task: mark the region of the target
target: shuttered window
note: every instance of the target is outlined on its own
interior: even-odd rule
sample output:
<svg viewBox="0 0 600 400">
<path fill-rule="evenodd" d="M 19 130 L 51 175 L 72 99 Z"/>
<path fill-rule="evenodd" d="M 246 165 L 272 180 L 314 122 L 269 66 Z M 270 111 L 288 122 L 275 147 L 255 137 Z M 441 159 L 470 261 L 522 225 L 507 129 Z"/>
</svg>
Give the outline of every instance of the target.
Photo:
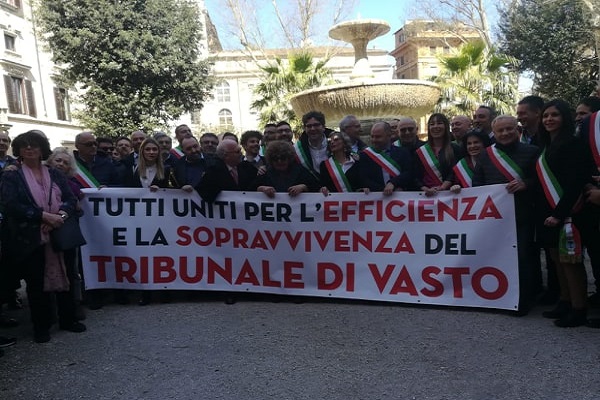
<svg viewBox="0 0 600 400">
<path fill-rule="evenodd" d="M 15 7 L 19 9 L 20 9 L 21 5 L 21 1 L 19 0 L 0 0 L 2 2 L 6 3 Z"/>
<path fill-rule="evenodd" d="M 55 87 L 54 90 L 54 96 L 57 114 L 57 119 L 65 121 L 71 121 L 70 114 L 70 107 L 69 102 L 68 93 L 67 89 Z"/>
<path fill-rule="evenodd" d="M 19 114 L 25 114 L 33 117 L 37 117 L 34 92 L 32 82 L 22 78 L 4 75 L 5 90 L 7 97 L 8 108 L 10 113 Z"/>
</svg>

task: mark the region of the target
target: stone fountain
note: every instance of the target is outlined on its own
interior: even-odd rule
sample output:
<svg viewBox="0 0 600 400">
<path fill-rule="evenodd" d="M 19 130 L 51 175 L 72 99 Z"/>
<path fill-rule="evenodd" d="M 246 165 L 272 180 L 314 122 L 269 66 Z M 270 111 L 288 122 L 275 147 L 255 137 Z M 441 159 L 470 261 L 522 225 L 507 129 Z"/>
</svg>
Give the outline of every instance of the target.
<svg viewBox="0 0 600 400">
<path fill-rule="evenodd" d="M 390 26 L 386 21 L 370 19 L 360 19 L 340 23 L 332 27 L 328 33 L 331 38 L 351 43 L 354 48 L 355 56 L 355 64 L 349 82 L 321 87 L 304 91 L 292 97 L 291 104 L 298 117 L 314 109 L 325 114 L 327 125 L 334 127 L 346 115 L 353 114 L 368 125 L 368 121 L 389 119 L 401 116 L 410 116 L 417 118 L 431 112 L 440 95 L 440 90 L 436 84 L 426 81 L 402 79 L 375 79 L 367 58 L 367 46 L 370 41 L 389 32 Z"/>
</svg>

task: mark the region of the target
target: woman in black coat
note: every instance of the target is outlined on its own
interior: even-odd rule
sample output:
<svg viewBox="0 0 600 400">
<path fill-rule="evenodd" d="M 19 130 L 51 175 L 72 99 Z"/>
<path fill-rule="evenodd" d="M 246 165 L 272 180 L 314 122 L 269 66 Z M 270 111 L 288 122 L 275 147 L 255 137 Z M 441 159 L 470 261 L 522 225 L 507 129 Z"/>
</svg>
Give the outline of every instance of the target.
<svg viewBox="0 0 600 400">
<path fill-rule="evenodd" d="M 560 301 L 554 309 L 543 313 L 544 317 L 556 319 L 555 325 L 561 327 L 570 327 L 584 325 L 587 321 L 587 281 L 586 272 L 581 261 L 574 258 L 570 259 L 563 254 L 559 256 L 561 230 L 571 222 L 571 218 L 576 211 L 576 204 L 582 193 L 587 177 L 581 142 L 574 136 L 575 124 L 568 104 L 561 100 L 553 100 L 545 104 L 542 110 L 542 124 L 540 132 L 540 140 L 543 150 L 537 165 L 538 185 L 535 199 L 536 219 L 536 239 L 549 253 L 556 266 L 560 289 Z"/>
<path fill-rule="evenodd" d="M 55 251 L 50 244 L 50 233 L 63 225 L 65 220 L 75 213 L 76 200 L 63 173 L 41 164 L 51 153 L 48 140 L 37 131 L 30 131 L 16 137 L 12 144 L 13 154 L 19 158 L 20 164 L 17 169 L 4 172 L 0 188 L 0 197 L 3 211 L 9 232 L 8 243 L 2 243 L 5 266 L 15 269 L 18 277 L 25 279 L 35 342 L 42 343 L 50 340 L 50 328 L 54 320 L 51 294 L 56 294 L 59 325 L 60 329 L 75 332 L 85 332 L 86 326 L 75 320 L 75 302 L 69 291 L 70 285 L 62 252 Z"/>
<path fill-rule="evenodd" d="M 284 141 L 274 141 L 268 145 L 265 156 L 267 163 L 267 168 L 265 173 L 257 177 L 252 187 L 257 191 L 265 193 L 270 198 L 274 197 L 275 193 L 282 192 L 287 193 L 293 197 L 298 195 L 303 192 L 317 192 L 320 187 L 320 182 L 312 173 L 298 163 L 295 158 L 295 152 L 291 143 Z"/>
<path fill-rule="evenodd" d="M 134 188 L 148 188 L 150 191 L 155 192 L 162 188 L 168 188 L 171 186 L 170 182 L 171 170 L 169 165 L 163 163 L 158 142 L 153 138 L 147 138 L 140 144 L 138 163 L 127 176 L 126 181 L 126 186 Z M 152 298 L 152 291 L 143 290 L 139 301 L 139 305 L 146 305 L 150 303 Z M 170 301 L 170 296 L 169 292 L 161 291 L 161 302 L 166 302 Z M 123 303 L 127 303 L 126 292 L 119 295 L 118 297 Z"/>
</svg>

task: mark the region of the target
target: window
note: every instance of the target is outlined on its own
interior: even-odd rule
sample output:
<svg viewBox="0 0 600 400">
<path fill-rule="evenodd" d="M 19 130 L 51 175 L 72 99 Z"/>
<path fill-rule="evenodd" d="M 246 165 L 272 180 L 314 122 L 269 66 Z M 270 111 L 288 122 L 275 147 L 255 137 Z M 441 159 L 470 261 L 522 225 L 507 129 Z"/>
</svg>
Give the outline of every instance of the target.
<svg viewBox="0 0 600 400">
<path fill-rule="evenodd" d="M 197 125 L 201 124 L 201 110 L 199 109 L 193 109 L 191 113 L 191 123 Z"/>
<path fill-rule="evenodd" d="M 32 82 L 23 78 L 4 75 L 4 79 L 8 106 L 10 113 L 31 115 L 33 117 L 37 117 L 33 87 Z"/>
<path fill-rule="evenodd" d="M 16 51 L 16 37 L 12 35 L 5 33 L 4 34 L 4 39 L 5 49 L 11 51 Z"/>
<path fill-rule="evenodd" d="M 215 95 L 217 102 L 229 102 L 230 100 L 230 85 L 226 82 L 221 82 L 215 89 Z"/>
<path fill-rule="evenodd" d="M 436 48 L 435 46 L 431 46 L 430 45 L 429 50 L 430 55 L 435 55 L 436 53 Z"/>
<path fill-rule="evenodd" d="M 404 65 L 405 63 L 404 56 L 401 56 L 400 59 L 400 65 Z"/>
<path fill-rule="evenodd" d="M 57 114 L 57 119 L 64 121 L 69 121 L 71 120 L 69 100 L 68 93 L 67 89 L 55 87 L 54 90 L 54 96 Z"/>
<path fill-rule="evenodd" d="M 450 47 L 448 46 L 444 46 L 443 49 L 443 53 L 445 54 L 449 54 L 450 52 Z"/>
<path fill-rule="evenodd" d="M 232 114 L 230 110 L 226 109 L 223 109 L 218 112 L 219 118 L 219 126 L 222 128 L 227 129 L 233 127 L 233 125 Z"/>
<path fill-rule="evenodd" d="M 21 1 L 19 0 L 0 0 L 0 2 L 5 3 L 12 6 L 16 8 L 20 8 L 21 6 Z"/>
</svg>

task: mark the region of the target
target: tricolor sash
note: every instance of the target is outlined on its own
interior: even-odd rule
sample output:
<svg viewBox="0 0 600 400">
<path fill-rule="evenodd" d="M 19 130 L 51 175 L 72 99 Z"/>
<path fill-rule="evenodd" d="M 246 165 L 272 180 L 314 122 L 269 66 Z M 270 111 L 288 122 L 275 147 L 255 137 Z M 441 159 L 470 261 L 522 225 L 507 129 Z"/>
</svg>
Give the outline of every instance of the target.
<svg viewBox="0 0 600 400">
<path fill-rule="evenodd" d="M 294 145 L 294 149 L 296 154 L 296 158 L 299 163 L 305 168 L 310 171 L 313 172 L 313 168 L 312 161 L 309 155 L 307 154 L 302 146 L 300 141 L 297 141 Z"/>
<path fill-rule="evenodd" d="M 598 112 L 592 114 L 590 118 L 589 138 L 589 142 L 590 148 L 592 153 L 597 167 L 600 169 L 600 117 L 598 116 Z"/>
<path fill-rule="evenodd" d="M 74 176 L 83 188 L 99 188 L 100 184 L 87 168 L 76 159 L 75 171 Z"/>
<path fill-rule="evenodd" d="M 416 149 L 416 153 L 421 161 L 422 164 L 428 174 L 435 180 L 437 185 L 442 185 L 443 181 L 442 175 L 440 171 L 440 164 L 430 144 L 428 142 Z"/>
<path fill-rule="evenodd" d="M 563 226 L 560 230 L 558 248 L 560 262 L 569 263 L 577 263 L 582 261 L 582 244 L 579 232 L 573 223 L 570 217 L 564 220 Z M 563 194 L 563 190 L 558 181 L 550 169 L 547 162 L 544 150 L 536 162 L 536 171 L 546 198 L 550 205 L 555 209 Z"/>
<path fill-rule="evenodd" d="M 559 237 L 559 247 L 558 245 L 560 263 L 577 263 L 582 261 L 582 244 L 580 234 L 570 218 L 566 218 Z"/>
<path fill-rule="evenodd" d="M 331 157 L 325 161 L 325 165 L 336 189 L 339 192 L 351 192 L 353 191 L 349 182 L 346 176 L 343 171 L 341 164 Z"/>
<path fill-rule="evenodd" d="M 520 167 L 504 152 L 496 147 L 496 143 L 494 145 L 487 147 L 486 152 L 487 150 L 488 155 L 495 166 L 509 182 L 510 182 L 516 179 L 522 180 L 524 179 L 524 175 Z"/>
<path fill-rule="evenodd" d="M 176 146 L 178 147 L 175 147 L 170 150 L 170 154 L 171 154 L 177 159 L 179 159 L 183 157 L 184 155 L 183 151 L 181 150 L 180 146 Z"/>
<path fill-rule="evenodd" d="M 462 187 L 464 188 L 468 187 L 472 187 L 472 180 L 474 172 L 469 166 L 466 158 L 462 158 L 453 168 L 453 172 L 460 182 Z"/>
<path fill-rule="evenodd" d="M 536 162 L 536 171 L 547 201 L 554 210 L 563 194 L 563 190 L 555 176 L 550 169 L 547 162 L 544 150 Z"/>
<path fill-rule="evenodd" d="M 266 147 L 265 145 L 261 145 L 259 149 L 259 154 L 260 156 L 264 156 L 265 155 Z"/>
<path fill-rule="evenodd" d="M 400 167 L 397 164 L 393 159 L 383 152 L 378 152 L 371 148 L 372 147 L 368 147 L 362 151 L 383 169 L 393 178 L 399 175 L 401 171 Z"/>
</svg>

